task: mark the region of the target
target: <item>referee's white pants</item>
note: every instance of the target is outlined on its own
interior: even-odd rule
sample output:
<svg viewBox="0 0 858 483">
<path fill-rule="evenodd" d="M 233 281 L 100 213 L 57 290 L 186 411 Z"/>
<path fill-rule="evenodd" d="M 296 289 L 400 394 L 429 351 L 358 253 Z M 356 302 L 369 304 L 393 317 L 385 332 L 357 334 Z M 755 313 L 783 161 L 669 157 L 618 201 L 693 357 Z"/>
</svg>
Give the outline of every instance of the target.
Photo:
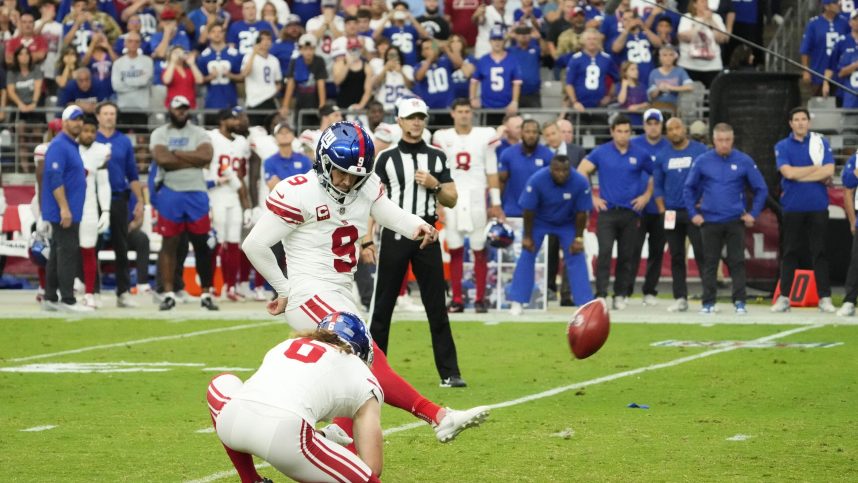
<svg viewBox="0 0 858 483">
<path fill-rule="evenodd" d="M 217 434 L 223 444 L 236 451 L 259 456 L 285 475 L 298 481 L 327 482 L 366 482 L 372 479 L 372 471 L 359 457 L 344 447 L 329 440 L 314 430 L 313 426 L 301 417 L 289 411 L 256 402 L 232 399 L 224 406 L 216 420 Z"/>
</svg>

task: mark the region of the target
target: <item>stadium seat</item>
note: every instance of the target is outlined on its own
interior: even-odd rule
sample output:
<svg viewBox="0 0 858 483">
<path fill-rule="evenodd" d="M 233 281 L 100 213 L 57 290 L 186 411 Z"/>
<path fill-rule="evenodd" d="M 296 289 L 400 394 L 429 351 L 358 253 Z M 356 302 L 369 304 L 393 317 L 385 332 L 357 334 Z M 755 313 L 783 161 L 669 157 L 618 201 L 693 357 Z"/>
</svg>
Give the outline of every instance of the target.
<svg viewBox="0 0 858 483">
<path fill-rule="evenodd" d="M 814 131 L 825 133 L 841 133 L 843 130 L 843 114 L 837 110 L 836 101 L 834 97 L 813 97 L 808 100 L 807 107 L 811 114 L 812 120 L 812 126 Z"/>
<path fill-rule="evenodd" d="M 704 84 L 696 80 L 693 84 L 694 88 L 693 91 L 680 93 L 678 102 L 677 111 L 678 116 L 684 120 L 688 124 L 698 119 L 704 118 L 706 97 L 706 89 Z"/>
</svg>

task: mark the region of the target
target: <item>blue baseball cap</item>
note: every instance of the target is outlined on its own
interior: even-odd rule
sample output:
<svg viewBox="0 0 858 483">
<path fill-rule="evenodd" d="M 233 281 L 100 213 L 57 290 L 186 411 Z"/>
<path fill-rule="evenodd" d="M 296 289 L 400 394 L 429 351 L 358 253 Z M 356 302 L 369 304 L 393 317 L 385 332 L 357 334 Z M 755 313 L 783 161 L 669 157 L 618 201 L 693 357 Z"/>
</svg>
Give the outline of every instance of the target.
<svg viewBox="0 0 858 483">
<path fill-rule="evenodd" d="M 84 116 L 84 112 L 79 106 L 75 105 L 71 105 L 66 107 L 62 114 L 62 121 L 72 120 L 76 120 L 81 118 Z"/>
<path fill-rule="evenodd" d="M 838 3 L 839 0 L 821 0 L 821 3 L 824 5 L 826 5 L 834 3 Z"/>
</svg>

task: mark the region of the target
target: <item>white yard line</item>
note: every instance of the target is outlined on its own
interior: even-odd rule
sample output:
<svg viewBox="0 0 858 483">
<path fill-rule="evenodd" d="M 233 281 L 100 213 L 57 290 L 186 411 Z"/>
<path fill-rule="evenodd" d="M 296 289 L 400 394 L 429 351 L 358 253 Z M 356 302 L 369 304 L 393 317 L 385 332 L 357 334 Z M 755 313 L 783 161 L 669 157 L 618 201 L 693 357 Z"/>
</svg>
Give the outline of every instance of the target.
<svg viewBox="0 0 858 483">
<path fill-rule="evenodd" d="M 80 353 L 103 349 L 107 349 L 131 346 L 163 341 L 181 339 L 205 335 L 263 327 L 274 325 L 285 325 L 284 321 L 272 321 L 266 322 L 211 329 L 173 335 L 156 337 L 106 344 L 85 347 L 63 351 L 7 359 L 7 362 L 18 362 L 41 359 Z"/>
<path fill-rule="evenodd" d="M 493 409 L 508 407 L 557 395 L 564 392 L 615 380 L 643 373 L 676 366 L 689 362 L 719 354 L 737 350 L 740 346 L 732 346 L 707 351 L 694 355 L 613 374 L 569 385 L 556 388 L 511 400 L 493 404 L 488 406 Z M 752 340 L 750 343 L 761 343 L 786 337 L 809 330 L 824 327 L 824 325 L 811 325 L 795 328 Z M 237 474 L 235 470 L 226 470 L 198 479 L 185 481 L 185 483 L 210 483 L 222 479 L 235 476 Z M 414 422 L 384 430 L 385 435 L 391 434 L 425 426 L 424 422 Z M 257 469 L 271 466 L 266 463 L 256 465 Z"/>
<path fill-rule="evenodd" d="M 43 425 L 41 426 L 37 426 L 29 428 L 18 430 L 21 432 L 39 432 L 48 430 L 58 427 L 55 425 Z"/>
</svg>

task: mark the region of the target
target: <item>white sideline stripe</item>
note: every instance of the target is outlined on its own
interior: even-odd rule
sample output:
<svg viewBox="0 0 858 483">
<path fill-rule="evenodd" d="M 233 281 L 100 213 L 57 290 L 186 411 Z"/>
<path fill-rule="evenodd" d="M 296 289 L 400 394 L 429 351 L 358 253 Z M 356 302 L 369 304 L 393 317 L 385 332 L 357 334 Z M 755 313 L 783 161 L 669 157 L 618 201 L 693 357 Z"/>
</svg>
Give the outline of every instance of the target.
<svg viewBox="0 0 858 483">
<path fill-rule="evenodd" d="M 98 345 L 63 351 L 16 358 L 7 359 L 8 362 L 18 362 L 49 358 L 59 356 L 82 353 L 96 350 L 122 347 L 163 341 L 180 339 L 192 337 L 239 330 L 262 327 L 279 324 L 284 324 L 284 321 L 270 321 L 261 323 L 249 324 L 205 330 L 173 335 L 148 338 L 115 343 Z"/>
<path fill-rule="evenodd" d="M 48 430 L 58 427 L 55 425 L 42 425 L 44 426 L 39 426 L 18 430 L 21 432 L 39 432 Z"/>
<path fill-rule="evenodd" d="M 654 370 L 672 367 L 688 362 L 739 349 L 739 345 L 706 351 L 695 355 L 681 358 L 666 362 L 639 368 L 556 388 L 516 399 L 486 406 L 492 409 L 508 407 L 556 395 L 571 390 L 594 385 Z M 804 326 L 752 340 L 753 343 L 764 342 L 790 336 L 808 330 L 824 327 L 825 323 L 816 325 Z M 199 479 L 186 481 L 183 483 L 210 483 L 225 478 L 234 476 L 238 473 L 234 469 L 216 473 Z M 424 422 L 415 422 L 384 430 L 383 435 L 387 435 L 412 429 L 426 425 Z M 268 463 L 255 465 L 257 469 L 270 466 Z"/>
</svg>

